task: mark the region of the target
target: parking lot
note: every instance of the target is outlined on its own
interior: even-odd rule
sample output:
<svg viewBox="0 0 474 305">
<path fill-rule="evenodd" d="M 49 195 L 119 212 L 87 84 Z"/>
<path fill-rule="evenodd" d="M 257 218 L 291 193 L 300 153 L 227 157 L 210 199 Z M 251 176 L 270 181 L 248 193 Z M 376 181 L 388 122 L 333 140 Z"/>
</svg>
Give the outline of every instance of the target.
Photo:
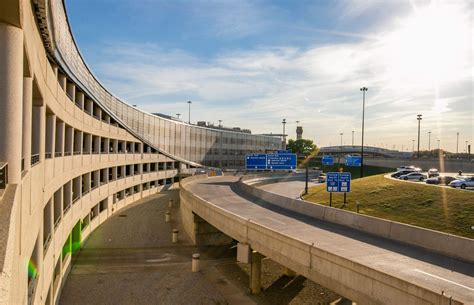
<svg viewBox="0 0 474 305">
<path fill-rule="evenodd" d="M 474 187 L 470 186 L 466 186 L 465 190 L 458 187 L 456 188 L 443 184 L 430 184 L 426 183 L 426 179 L 420 180 L 406 180 L 398 178 L 391 177 L 391 175 L 396 172 L 392 172 L 392 173 L 387 174 L 386 173 L 385 178 L 391 179 L 408 183 L 423 184 L 430 186 L 437 187 L 453 189 L 456 189 L 462 191 L 474 191 Z M 438 176 L 447 177 L 445 176 L 457 178 L 466 177 L 474 177 L 474 173 L 465 173 L 463 172 L 461 177 L 458 172 L 441 172 Z M 425 171 L 420 172 L 427 177 L 428 177 L 428 173 Z"/>
</svg>

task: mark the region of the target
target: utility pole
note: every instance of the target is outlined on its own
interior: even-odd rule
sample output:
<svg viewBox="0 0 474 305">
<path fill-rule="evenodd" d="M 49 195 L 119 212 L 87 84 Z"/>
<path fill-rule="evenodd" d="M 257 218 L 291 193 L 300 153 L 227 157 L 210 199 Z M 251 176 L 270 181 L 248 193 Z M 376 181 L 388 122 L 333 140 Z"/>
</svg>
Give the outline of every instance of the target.
<svg viewBox="0 0 474 305">
<path fill-rule="evenodd" d="M 282 120 L 283 130 L 283 149 L 286 150 L 286 140 L 285 131 L 286 119 L 284 119 Z"/>
<path fill-rule="evenodd" d="M 438 144 L 438 152 L 440 149 L 440 139 L 437 140 Z"/>
<path fill-rule="evenodd" d="M 417 116 L 418 124 L 418 139 L 417 154 L 417 158 L 420 158 L 420 127 L 422 118 L 422 114 L 418 114 Z"/>
<path fill-rule="evenodd" d="M 352 146 L 354 146 L 354 130 L 352 130 Z"/>
<path fill-rule="evenodd" d="M 363 87 L 359 90 L 363 92 L 363 103 L 362 122 L 362 132 L 361 151 L 361 165 L 360 176 L 362 179 L 363 175 L 363 170 L 364 162 L 363 164 L 364 158 L 364 128 L 365 110 L 365 96 L 368 89 L 367 87 Z"/>
<path fill-rule="evenodd" d="M 415 141 L 416 140 L 412 139 L 412 152 L 416 151 L 414 149 L 414 145 Z"/>
</svg>

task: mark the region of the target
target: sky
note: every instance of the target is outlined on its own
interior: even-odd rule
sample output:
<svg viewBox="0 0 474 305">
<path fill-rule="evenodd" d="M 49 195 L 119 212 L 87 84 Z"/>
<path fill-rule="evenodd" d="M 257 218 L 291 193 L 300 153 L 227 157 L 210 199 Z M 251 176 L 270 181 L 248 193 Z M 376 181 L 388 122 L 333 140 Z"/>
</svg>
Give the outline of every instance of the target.
<svg viewBox="0 0 474 305">
<path fill-rule="evenodd" d="M 426 0 L 273 0 L 239 1 L 195 0 L 85 0 L 77 1 L 67 0 L 66 6 L 73 33 L 85 61 L 108 90 L 126 102 L 146 111 L 175 115 L 180 112 L 182 119 L 188 120 L 188 100 L 192 101 L 191 108 L 191 122 L 205 121 L 217 124 L 221 119 L 223 126 L 249 128 L 254 133 L 282 133 L 282 118 L 287 120 L 286 133 L 294 139 L 297 120 L 304 130 L 303 137 L 311 139 L 319 146 L 338 145 L 342 144 L 351 145 L 353 131 L 356 145 L 361 143 L 362 108 L 363 98 L 360 88 L 367 87 L 365 106 L 365 144 L 411 152 L 418 130 L 417 114 L 422 114 L 420 148 L 424 149 L 440 147 L 455 152 L 459 133 L 459 153 L 466 150 L 466 141 L 474 144 L 474 2 L 467 0 L 432 1 Z"/>
</svg>

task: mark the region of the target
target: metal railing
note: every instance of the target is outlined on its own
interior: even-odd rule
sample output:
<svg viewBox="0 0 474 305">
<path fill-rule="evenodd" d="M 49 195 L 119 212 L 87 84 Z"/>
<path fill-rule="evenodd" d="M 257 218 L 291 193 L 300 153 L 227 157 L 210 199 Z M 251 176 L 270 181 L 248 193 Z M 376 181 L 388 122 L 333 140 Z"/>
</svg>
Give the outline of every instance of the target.
<svg viewBox="0 0 474 305">
<path fill-rule="evenodd" d="M 80 196 L 78 195 L 75 197 L 73 197 L 72 202 L 73 204 L 77 202 L 80 198 Z"/>
<path fill-rule="evenodd" d="M 55 220 L 54 224 L 54 228 L 58 228 L 57 227 L 61 221 L 61 216 L 60 216 Z"/>
<path fill-rule="evenodd" d="M 32 166 L 37 164 L 38 162 L 39 164 L 40 159 L 40 155 L 38 154 L 34 154 L 36 155 L 32 155 L 31 158 L 31 164 Z"/>
<path fill-rule="evenodd" d="M 64 156 L 71 156 L 72 154 L 73 153 L 69 151 L 65 151 L 64 154 Z"/>
<path fill-rule="evenodd" d="M 64 216 L 70 209 L 71 207 L 71 204 L 68 205 L 64 208 L 63 212 Z"/>
<path fill-rule="evenodd" d="M 45 159 L 51 159 L 52 157 L 52 153 L 50 152 L 46 152 L 45 155 Z"/>
<path fill-rule="evenodd" d="M 55 157 L 62 157 L 62 152 L 55 152 Z"/>
<path fill-rule="evenodd" d="M 81 151 L 74 151 L 73 154 L 76 155 L 80 155 L 81 153 Z"/>
<path fill-rule="evenodd" d="M 0 162 L 0 189 L 5 189 L 7 184 L 8 184 L 8 163 L 6 162 Z"/>
<path fill-rule="evenodd" d="M 45 252 L 47 252 L 45 251 L 49 248 L 48 247 L 50 244 L 52 237 L 50 232 L 44 241 L 43 244 L 44 253 Z"/>
</svg>

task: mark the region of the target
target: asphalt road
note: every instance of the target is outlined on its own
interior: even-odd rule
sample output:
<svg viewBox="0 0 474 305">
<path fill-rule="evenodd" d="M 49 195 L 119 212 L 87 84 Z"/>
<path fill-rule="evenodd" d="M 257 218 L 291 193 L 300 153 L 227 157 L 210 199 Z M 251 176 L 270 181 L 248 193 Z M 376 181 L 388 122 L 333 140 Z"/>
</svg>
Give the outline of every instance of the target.
<svg viewBox="0 0 474 305">
<path fill-rule="evenodd" d="M 281 195 L 293 198 L 299 198 L 305 187 L 305 181 L 296 180 L 294 181 L 289 181 L 274 183 L 267 184 L 259 186 L 259 188 Z M 315 179 L 308 181 L 308 188 L 318 185 Z"/>
<path fill-rule="evenodd" d="M 413 283 L 417 285 L 436 292 L 444 291 L 446 295 L 452 296 L 469 304 L 474 304 L 474 265 L 469 263 L 430 252 L 416 247 L 403 244 L 316 219 L 300 219 L 296 216 L 284 211 L 270 210 L 269 206 L 257 200 L 240 191 L 236 184 L 239 177 L 225 176 L 201 180 L 189 185 L 189 189 L 198 196 L 233 213 L 237 214 L 284 234 L 317 246 L 317 247 L 379 271 Z"/>
</svg>

